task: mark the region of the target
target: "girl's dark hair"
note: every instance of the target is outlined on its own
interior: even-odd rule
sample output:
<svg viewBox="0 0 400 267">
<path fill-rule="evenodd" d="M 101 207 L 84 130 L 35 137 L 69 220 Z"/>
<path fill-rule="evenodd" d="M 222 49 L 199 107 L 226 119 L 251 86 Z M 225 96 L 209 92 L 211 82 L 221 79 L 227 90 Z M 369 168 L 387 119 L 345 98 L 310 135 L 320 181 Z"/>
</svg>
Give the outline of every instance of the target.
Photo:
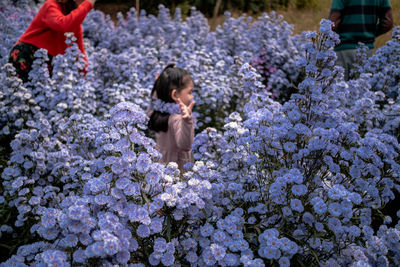
<svg viewBox="0 0 400 267">
<path fill-rule="evenodd" d="M 192 80 L 190 73 L 185 70 L 181 68 L 176 67 L 175 64 L 169 64 L 162 72 L 156 80 L 151 93 L 151 98 L 156 92 L 157 98 L 167 103 L 175 103 L 171 96 L 171 92 L 175 89 L 179 92 L 180 91 L 187 87 Z M 153 111 L 150 117 L 148 124 L 148 128 L 156 132 L 162 131 L 166 132 L 168 129 L 168 121 L 170 114 L 157 111 Z"/>
<path fill-rule="evenodd" d="M 62 10 L 64 14 L 64 15 L 68 15 L 71 11 L 77 8 L 77 6 L 74 0 L 69 0 L 65 3 L 58 2 L 62 8 Z"/>
</svg>

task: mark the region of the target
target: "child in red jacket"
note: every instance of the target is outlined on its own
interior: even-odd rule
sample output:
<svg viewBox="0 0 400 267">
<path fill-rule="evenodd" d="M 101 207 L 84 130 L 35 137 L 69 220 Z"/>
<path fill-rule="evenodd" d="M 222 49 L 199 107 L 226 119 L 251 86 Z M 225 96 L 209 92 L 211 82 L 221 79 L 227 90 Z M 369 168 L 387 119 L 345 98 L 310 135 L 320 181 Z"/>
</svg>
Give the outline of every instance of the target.
<svg viewBox="0 0 400 267">
<path fill-rule="evenodd" d="M 67 46 L 65 42 L 66 38 L 64 34 L 67 32 L 73 32 L 77 40 L 78 47 L 85 56 L 85 60 L 87 60 L 83 43 L 83 30 L 81 25 L 89 11 L 92 9 L 96 0 L 47 0 L 42 6 L 23 35 L 19 39 L 10 52 L 9 62 L 16 68 L 17 76 L 25 82 L 28 82 L 28 76 L 34 58 L 34 54 L 39 48 L 47 49 L 50 59 L 59 54 L 63 54 Z"/>
</svg>

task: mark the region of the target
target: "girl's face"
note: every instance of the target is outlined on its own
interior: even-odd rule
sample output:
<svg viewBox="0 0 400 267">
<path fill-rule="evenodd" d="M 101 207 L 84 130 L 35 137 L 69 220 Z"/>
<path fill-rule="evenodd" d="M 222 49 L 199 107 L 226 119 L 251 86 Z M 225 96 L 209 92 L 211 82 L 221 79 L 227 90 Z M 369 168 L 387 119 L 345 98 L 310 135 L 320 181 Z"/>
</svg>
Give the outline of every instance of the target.
<svg viewBox="0 0 400 267">
<path fill-rule="evenodd" d="M 194 86 L 193 82 L 191 81 L 190 81 L 188 86 L 181 90 L 182 91 L 173 90 L 172 93 L 172 97 L 177 103 L 177 98 L 180 98 L 183 103 L 187 106 L 192 102 L 193 98 L 193 94 L 192 94 Z"/>
</svg>

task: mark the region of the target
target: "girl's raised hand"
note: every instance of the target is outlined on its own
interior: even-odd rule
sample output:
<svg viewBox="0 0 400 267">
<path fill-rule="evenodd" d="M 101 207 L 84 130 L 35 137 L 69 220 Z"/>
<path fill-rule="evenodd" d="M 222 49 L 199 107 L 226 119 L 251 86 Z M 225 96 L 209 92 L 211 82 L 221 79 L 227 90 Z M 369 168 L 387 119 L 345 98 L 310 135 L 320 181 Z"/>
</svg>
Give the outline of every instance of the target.
<svg viewBox="0 0 400 267">
<path fill-rule="evenodd" d="M 180 98 L 178 98 L 178 102 L 181 112 L 183 118 L 191 118 L 192 114 L 192 110 L 195 103 L 195 101 L 193 101 L 187 106 L 182 102 Z"/>
</svg>

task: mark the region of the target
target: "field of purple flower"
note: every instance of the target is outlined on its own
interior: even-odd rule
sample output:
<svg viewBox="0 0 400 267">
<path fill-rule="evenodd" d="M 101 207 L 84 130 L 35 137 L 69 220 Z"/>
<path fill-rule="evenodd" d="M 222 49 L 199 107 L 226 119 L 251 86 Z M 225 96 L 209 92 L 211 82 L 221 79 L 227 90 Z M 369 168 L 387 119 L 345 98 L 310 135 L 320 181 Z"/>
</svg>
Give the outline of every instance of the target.
<svg viewBox="0 0 400 267">
<path fill-rule="evenodd" d="M 115 23 L 99 11 L 91 11 L 84 23 L 85 44 L 90 64 L 86 78 L 79 70 L 85 63 L 71 35 L 67 41 L 73 45 L 64 54 L 53 58 L 53 76 L 48 73 L 46 52 L 38 49 L 29 82 L 24 84 L 14 76 L 14 68 L 7 63 L 9 50 L 37 12 L 38 6 L 29 6 L 27 1 L 0 0 L 0 67 L 0 139 L 1 143 L 0 228 L 1 266 L 341 266 L 400 266 L 400 213 L 393 203 L 400 198 L 400 27 L 394 28 L 392 38 L 369 59 L 362 48 L 351 81 L 343 80 L 343 69 L 335 65 L 336 56 L 332 48 L 338 41 L 329 21 L 323 20 L 319 31 L 292 35 L 292 26 L 273 13 L 264 14 L 256 20 L 246 17 L 232 18 L 227 12 L 225 23 L 211 32 L 205 16 L 193 9 L 190 16 L 183 20 L 178 9 L 174 17 L 161 5 L 158 16 L 141 14 L 138 21 L 134 8 Z M 155 75 L 171 61 L 191 72 L 195 83 L 196 137 L 192 148 L 196 162 L 187 166 L 187 172 L 181 174 L 176 164 L 161 165 L 154 141 L 148 133 L 146 111 Z"/>
</svg>

